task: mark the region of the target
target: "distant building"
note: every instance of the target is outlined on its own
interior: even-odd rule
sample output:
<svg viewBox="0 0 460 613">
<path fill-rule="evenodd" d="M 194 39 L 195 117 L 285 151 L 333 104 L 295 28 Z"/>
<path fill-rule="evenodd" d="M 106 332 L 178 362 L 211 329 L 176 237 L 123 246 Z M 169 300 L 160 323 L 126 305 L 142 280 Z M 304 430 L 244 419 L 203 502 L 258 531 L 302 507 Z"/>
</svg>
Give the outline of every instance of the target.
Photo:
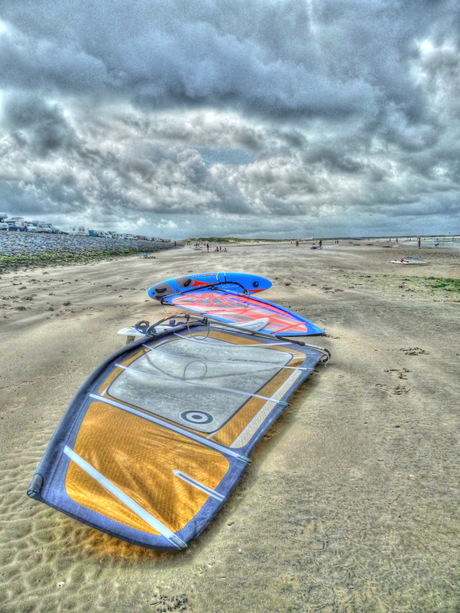
<svg viewBox="0 0 460 613">
<path fill-rule="evenodd" d="M 89 236 L 89 230 L 83 226 L 77 226 L 72 228 L 69 232 L 70 235 Z"/>
</svg>

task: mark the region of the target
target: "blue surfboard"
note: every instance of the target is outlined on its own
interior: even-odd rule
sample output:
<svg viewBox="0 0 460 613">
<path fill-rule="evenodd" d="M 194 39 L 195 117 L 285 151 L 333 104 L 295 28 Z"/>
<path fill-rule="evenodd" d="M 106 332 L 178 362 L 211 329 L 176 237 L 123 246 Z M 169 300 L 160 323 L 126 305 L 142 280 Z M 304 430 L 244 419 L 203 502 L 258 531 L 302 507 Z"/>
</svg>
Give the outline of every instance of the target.
<svg viewBox="0 0 460 613">
<path fill-rule="evenodd" d="M 160 282 L 150 287 L 147 294 L 153 299 L 160 300 L 165 297 L 180 293 L 187 290 L 192 290 L 208 286 L 217 285 L 233 292 L 254 294 L 270 288 L 272 284 L 270 280 L 264 277 L 247 273 L 233 272 L 212 272 L 208 273 L 199 273 L 179 277 Z"/>
</svg>

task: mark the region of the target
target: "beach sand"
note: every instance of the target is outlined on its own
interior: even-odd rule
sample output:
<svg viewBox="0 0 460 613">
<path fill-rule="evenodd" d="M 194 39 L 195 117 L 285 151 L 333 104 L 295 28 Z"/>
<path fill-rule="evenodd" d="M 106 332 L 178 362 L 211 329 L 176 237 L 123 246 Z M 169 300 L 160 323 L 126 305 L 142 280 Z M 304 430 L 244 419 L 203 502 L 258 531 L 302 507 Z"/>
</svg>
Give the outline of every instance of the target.
<svg viewBox="0 0 460 613">
<path fill-rule="evenodd" d="M 154 258 L 135 257 L 85 265 L 27 270 L 5 274 L 0 279 L 0 365 L 1 379 L 0 482 L 0 612 L 7 613 L 58 611 L 172 611 L 252 613 L 279 611 L 448 613 L 459 610 L 459 492 L 458 469 L 459 293 L 436 285 L 429 277 L 460 278 L 459 250 L 401 246 L 391 249 L 374 240 L 375 246 L 325 243 L 322 251 L 288 243 L 228 246 L 228 253 L 196 251 L 188 247 L 156 254 Z M 327 347 L 333 355 L 328 367 L 320 367 L 291 398 L 290 406 L 262 440 L 242 481 L 211 526 L 183 552 L 170 554 L 139 548 L 109 537 L 27 497 L 27 486 L 58 422 L 79 386 L 103 359 L 125 343 L 116 331 L 145 318 L 153 323 L 174 310 L 154 303 L 145 292 L 156 281 L 190 273 L 222 270 L 251 272 L 269 277 L 274 284 L 263 296 L 301 313 L 328 332 L 326 337 L 313 337 L 310 342 Z M 428 266 L 392 266 L 391 259 L 413 255 L 431 260 Z"/>
</svg>

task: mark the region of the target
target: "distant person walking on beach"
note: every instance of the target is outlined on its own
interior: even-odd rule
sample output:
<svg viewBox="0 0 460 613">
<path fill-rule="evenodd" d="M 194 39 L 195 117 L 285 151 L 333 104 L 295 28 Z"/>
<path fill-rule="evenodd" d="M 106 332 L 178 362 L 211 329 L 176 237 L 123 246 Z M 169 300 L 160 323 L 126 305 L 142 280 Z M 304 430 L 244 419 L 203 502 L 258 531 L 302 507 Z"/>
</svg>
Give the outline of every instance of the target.
<svg viewBox="0 0 460 613">
<path fill-rule="evenodd" d="M 418 237 L 417 241 L 418 245 L 419 250 L 421 247 L 421 237 Z"/>
</svg>

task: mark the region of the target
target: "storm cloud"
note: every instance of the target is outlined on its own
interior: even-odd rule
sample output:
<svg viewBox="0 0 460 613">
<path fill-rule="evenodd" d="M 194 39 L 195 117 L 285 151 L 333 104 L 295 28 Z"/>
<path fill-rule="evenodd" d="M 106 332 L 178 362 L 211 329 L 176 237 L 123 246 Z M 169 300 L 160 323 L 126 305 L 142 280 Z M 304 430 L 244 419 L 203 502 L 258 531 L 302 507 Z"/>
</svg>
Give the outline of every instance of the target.
<svg viewBox="0 0 460 613">
<path fill-rule="evenodd" d="M 49 220 L 64 229 L 77 221 L 88 226 L 183 238 L 202 234 L 276 236 L 451 232 L 458 212 L 460 169 L 460 53 L 460 11 L 455 0 L 410 2 L 375 0 L 271 0 L 210 2 L 109 1 L 3 0 L 0 10 L 0 210 Z"/>
</svg>

